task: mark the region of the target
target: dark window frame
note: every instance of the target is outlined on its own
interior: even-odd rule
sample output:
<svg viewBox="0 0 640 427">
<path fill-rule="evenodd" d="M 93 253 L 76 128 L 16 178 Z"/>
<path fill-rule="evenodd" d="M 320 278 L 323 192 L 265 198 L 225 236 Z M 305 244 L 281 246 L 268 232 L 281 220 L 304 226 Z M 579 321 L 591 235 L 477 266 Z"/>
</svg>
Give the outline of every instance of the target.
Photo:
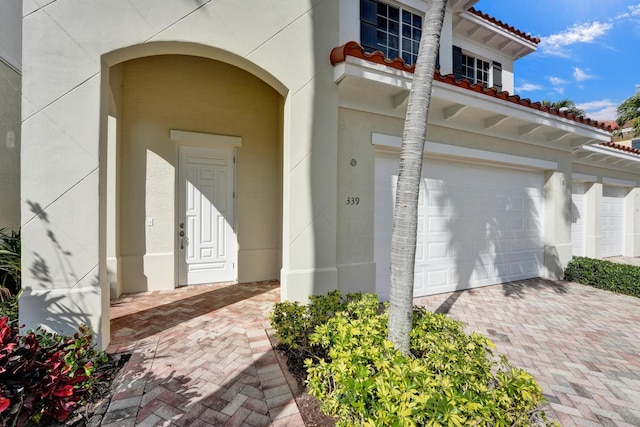
<svg viewBox="0 0 640 427">
<path fill-rule="evenodd" d="M 453 69 L 455 78 L 460 79 L 467 79 L 474 84 L 481 83 L 484 87 L 488 87 L 492 86 L 501 91 L 502 89 L 502 64 L 498 62 L 486 60 L 463 52 L 460 47 L 454 45 L 452 54 L 453 56 Z"/>
<path fill-rule="evenodd" d="M 423 22 L 423 16 L 401 7 L 377 0 L 360 0 L 360 27 L 361 45 L 370 52 L 378 50 L 383 52 L 386 57 L 393 59 L 400 57 L 408 64 L 414 64 L 417 57 Z"/>
</svg>

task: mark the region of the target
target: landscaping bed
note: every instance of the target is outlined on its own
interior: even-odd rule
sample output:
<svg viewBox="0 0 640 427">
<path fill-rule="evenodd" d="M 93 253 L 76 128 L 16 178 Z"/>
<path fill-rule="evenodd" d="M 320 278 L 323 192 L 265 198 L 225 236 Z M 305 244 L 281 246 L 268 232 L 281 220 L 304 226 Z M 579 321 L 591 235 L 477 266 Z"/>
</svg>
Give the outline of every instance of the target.
<svg viewBox="0 0 640 427">
<path fill-rule="evenodd" d="M 422 426 L 435 422 L 445 425 L 512 425 L 516 426 L 553 425 L 539 408 L 544 402 L 541 389 L 530 374 L 509 364 L 504 356 L 493 357 L 491 341 L 476 333 L 464 334 L 462 323 L 415 306 L 411 342 L 411 355 L 402 355 L 387 339 L 387 305 L 380 303 L 374 294 L 354 294 L 343 297 L 337 290 L 323 296 L 313 296 L 309 305 L 304 306 L 291 302 L 277 303 L 271 314 L 271 321 L 281 345 L 279 349 L 287 358 L 289 368 L 307 387 L 308 393 L 318 399 L 322 412 L 333 418 L 336 426 L 383 426 L 387 425 Z"/>
</svg>

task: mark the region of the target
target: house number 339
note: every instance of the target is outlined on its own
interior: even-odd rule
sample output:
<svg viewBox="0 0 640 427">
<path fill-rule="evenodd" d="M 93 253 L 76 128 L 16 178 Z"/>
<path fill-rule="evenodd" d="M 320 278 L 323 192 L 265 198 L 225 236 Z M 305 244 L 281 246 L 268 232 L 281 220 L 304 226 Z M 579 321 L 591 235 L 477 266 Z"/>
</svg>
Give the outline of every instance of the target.
<svg viewBox="0 0 640 427">
<path fill-rule="evenodd" d="M 359 197 L 355 196 L 348 196 L 346 199 L 346 205 L 350 205 L 352 206 L 359 205 L 360 199 Z"/>
</svg>

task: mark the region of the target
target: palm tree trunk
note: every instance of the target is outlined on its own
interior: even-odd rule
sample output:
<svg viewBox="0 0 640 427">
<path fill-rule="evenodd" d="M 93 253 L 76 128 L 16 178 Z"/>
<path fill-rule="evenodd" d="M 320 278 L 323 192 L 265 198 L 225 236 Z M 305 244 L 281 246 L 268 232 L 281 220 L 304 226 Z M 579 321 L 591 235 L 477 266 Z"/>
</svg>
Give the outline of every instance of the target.
<svg viewBox="0 0 640 427">
<path fill-rule="evenodd" d="M 395 347 L 405 354 L 409 354 L 410 334 L 412 323 L 412 316 L 418 204 L 424 147 L 426 138 L 427 120 L 436 61 L 447 0 L 427 0 L 428 8 L 424 19 L 419 51 L 409 97 L 401 150 L 399 172 L 397 183 L 392 234 L 389 322 L 388 337 Z"/>
</svg>

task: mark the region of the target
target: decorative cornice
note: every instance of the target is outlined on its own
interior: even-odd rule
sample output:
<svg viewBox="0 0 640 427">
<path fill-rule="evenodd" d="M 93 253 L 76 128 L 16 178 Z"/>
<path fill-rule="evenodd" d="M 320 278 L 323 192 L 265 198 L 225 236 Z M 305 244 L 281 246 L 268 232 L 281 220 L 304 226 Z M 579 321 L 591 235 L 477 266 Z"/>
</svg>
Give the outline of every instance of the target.
<svg viewBox="0 0 640 427">
<path fill-rule="evenodd" d="M 629 146 L 613 143 L 615 142 L 607 142 L 600 145 L 621 151 L 622 151 L 634 154 L 640 156 L 640 149 L 637 149 Z"/>
<path fill-rule="evenodd" d="M 505 91 L 500 91 L 495 88 L 485 88 L 482 84 L 472 83 L 467 79 L 456 79 L 453 74 L 441 75 L 438 69 L 434 75 L 434 80 L 479 93 L 509 102 L 570 120 L 600 129 L 608 132 L 612 132 L 611 126 L 604 122 L 600 122 L 571 113 L 543 105 L 539 102 L 533 102 L 527 98 L 522 98 L 518 95 L 512 95 Z M 401 58 L 389 59 L 380 51 L 369 53 L 357 42 L 351 41 L 333 49 L 330 54 L 330 60 L 332 65 L 344 62 L 348 56 L 379 64 L 410 73 L 414 73 L 415 65 L 409 65 Z"/>
<path fill-rule="evenodd" d="M 539 37 L 534 37 L 503 22 L 487 14 L 475 9 L 472 7 L 467 11 L 483 19 L 504 29 L 511 33 L 537 45 L 541 41 Z"/>
</svg>

